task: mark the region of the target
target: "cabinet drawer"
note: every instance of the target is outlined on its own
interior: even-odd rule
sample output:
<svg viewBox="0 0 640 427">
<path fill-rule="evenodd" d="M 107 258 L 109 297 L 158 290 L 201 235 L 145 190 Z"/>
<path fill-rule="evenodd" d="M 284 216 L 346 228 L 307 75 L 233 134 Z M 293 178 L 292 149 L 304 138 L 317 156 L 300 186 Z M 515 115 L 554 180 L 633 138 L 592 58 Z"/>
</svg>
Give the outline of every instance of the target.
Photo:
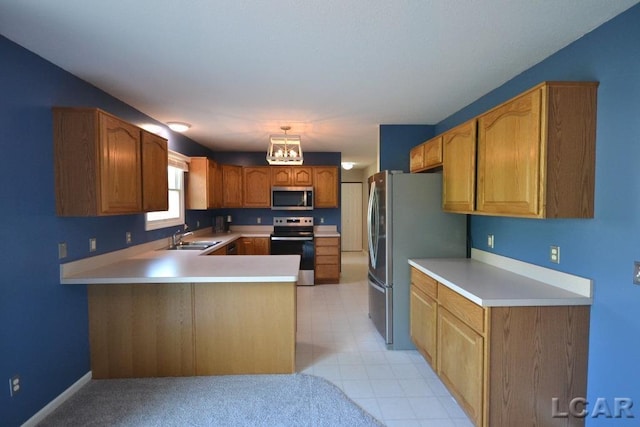
<svg viewBox="0 0 640 427">
<path fill-rule="evenodd" d="M 425 293 L 432 298 L 435 299 L 437 298 L 437 281 L 429 276 L 425 274 L 413 267 L 411 267 L 411 284 L 415 285 L 418 289 Z"/>
<path fill-rule="evenodd" d="M 324 256 L 320 255 L 315 257 L 315 261 L 316 265 L 337 265 L 339 264 L 339 260 L 337 256 L 332 256 L 334 255 L 328 256 Z"/>
<path fill-rule="evenodd" d="M 316 247 L 323 246 L 330 246 L 339 247 L 339 238 L 337 237 L 316 237 L 315 240 L 315 245 Z"/>
<path fill-rule="evenodd" d="M 336 264 L 321 264 L 316 266 L 314 274 L 316 279 L 325 279 L 330 278 L 328 279 L 334 278 L 338 279 L 340 274 L 339 271 L 339 266 Z"/>
<path fill-rule="evenodd" d="M 320 256 L 327 255 L 337 256 L 339 255 L 339 251 L 337 246 L 317 246 L 315 249 L 316 256 Z"/>
<path fill-rule="evenodd" d="M 445 286 L 441 284 L 438 284 L 438 303 L 444 307 L 473 329 L 482 334 L 485 332 L 485 327 L 484 323 L 485 315 L 485 309 Z"/>
</svg>

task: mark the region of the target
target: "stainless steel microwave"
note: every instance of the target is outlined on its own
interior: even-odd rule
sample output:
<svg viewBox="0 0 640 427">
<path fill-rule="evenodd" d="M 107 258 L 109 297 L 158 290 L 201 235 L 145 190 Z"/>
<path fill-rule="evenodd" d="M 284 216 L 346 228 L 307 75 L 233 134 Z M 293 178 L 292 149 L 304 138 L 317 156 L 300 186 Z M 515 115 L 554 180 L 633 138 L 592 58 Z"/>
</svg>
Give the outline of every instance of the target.
<svg viewBox="0 0 640 427">
<path fill-rule="evenodd" d="M 313 202 L 313 187 L 272 187 L 271 196 L 271 210 L 312 210 L 314 205 Z"/>
</svg>

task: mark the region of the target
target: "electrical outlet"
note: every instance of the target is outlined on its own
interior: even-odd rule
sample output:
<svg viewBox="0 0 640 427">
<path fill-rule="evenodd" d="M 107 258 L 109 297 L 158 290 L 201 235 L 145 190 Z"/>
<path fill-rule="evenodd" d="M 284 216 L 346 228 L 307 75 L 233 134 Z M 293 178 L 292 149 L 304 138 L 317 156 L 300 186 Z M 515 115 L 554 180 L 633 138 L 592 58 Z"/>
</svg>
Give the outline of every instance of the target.
<svg viewBox="0 0 640 427">
<path fill-rule="evenodd" d="M 558 246 L 554 245 L 550 246 L 550 261 L 553 263 L 559 264 L 560 262 L 560 247 Z"/>
<path fill-rule="evenodd" d="M 324 224 L 324 219 L 322 216 L 320 219 L 320 223 L 323 224 Z"/>
<path fill-rule="evenodd" d="M 59 259 L 62 259 L 67 257 L 67 246 L 65 242 L 62 242 L 58 244 L 58 253 Z"/>
<path fill-rule="evenodd" d="M 494 248 L 495 239 L 493 234 L 489 234 L 487 237 L 487 246 L 490 248 Z"/>
<path fill-rule="evenodd" d="M 640 261 L 634 261 L 634 272 L 633 283 L 637 285 L 640 285 Z"/>
<path fill-rule="evenodd" d="M 19 375 L 15 375 L 9 379 L 10 389 L 10 396 L 12 397 L 17 394 L 21 391 L 20 377 Z"/>
<path fill-rule="evenodd" d="M 261 217 L 257 217 L 257 224 L 261 224 Z"/>
<path fill-rule="evenodd" d="M 97 248 L 97 242 L 96 238 L 90 238 L 89 241 L 89 251 L 91 252 L 95 252 Z"/>
<path fill-rule="evenodd" d="M 198 219 L 196 222 L 196 228 L 199 229 L 200 227 L 200 222 Z"/>
<path fill-rule="evenodd" d="M 127 232 L 126 231 L 125 238 L 127 244 L 131 244 L 132 242 L 132 237 L 131 232 Z"/>
</svg>

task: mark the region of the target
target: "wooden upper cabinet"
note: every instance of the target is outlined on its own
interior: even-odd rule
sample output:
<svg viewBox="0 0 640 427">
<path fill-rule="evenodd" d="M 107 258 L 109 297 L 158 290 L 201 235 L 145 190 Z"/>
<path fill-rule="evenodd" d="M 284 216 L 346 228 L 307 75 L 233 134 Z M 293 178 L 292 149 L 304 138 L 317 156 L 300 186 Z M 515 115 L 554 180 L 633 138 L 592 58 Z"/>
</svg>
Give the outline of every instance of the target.
<svg viewBox="0 0 640 427">
<path fill-rule="evenodd" d="M 473 119 L 448 131 L 442 135 L 443 159 L 443 210 L 450 212 L 465 213 L 472 213 L 474 209 L 476 182 L 476 120 Z"/>
<path fill-rule="evenodd" d="M 336 208 L 339 206 L 338 195 L 338 168 L 329 166 L 313 166 L 314 202 L 314 208 Z"/>
<path fill-rule="evenodd" d="M 93 108 L 74 108 L 54 107 L 53 112 L 54 146 L 54 159 L 56 191 L 56 205 L 58 216 L 90 216 L 138 213 L 142 213 L 142 173 L 141 150 L 141 129 L 100 110 Z"/>
<path fill-rule="evenodd" d="M 222 199 L 221 192 L 222 188 L 221 175 L 217 171 L 219 168 L 215 161 L 204 157 L 192 157 L 190 163 L 186 189 L 186 205 L 187 209 L 202 210 L 220 208 Z"/>
<path fill-rule="evenodd" d="M 421 143 L 410 150 L 410 172 L 418 172 L 424 170 L 424 150 L 425 144 Z"/>
<path fill-rule="evenodd" d="M 597 82 L 545 82 L 478 117 L 478 178 L 477 211 L 485 214 L 545 218 L 592 218 L 594 210 L 595 139 Z"/>
<path fill-rule="evenodd" d="M 297 186 L 313 186 L 313 173 L 311 167 L 295 166 L 292 169 L 292 178 L 293 180 L 292 185 Z"/>
<path fill-rule="evenodd" d="M 251 167 L 243 167 L 243 206 L 252 208 L 265 207 L 267 208 L 271 206 L 271 170 L 269 166 L 255 166 Z"/>
<path fill-rule="evenodd" d="M 271 186 L 288 186 L 292 185 L 293 180 L 292 179 L 292 168 L 289 166 L 271 166 Z"/>
<path fill-rule="evenodd" d="M 271 186 L 313 186 L 313 173 L 311 167 L 299 166 L 271 166 Z"/>
<path fill-rule="evenodd" d="M 142 150 L 142 195 L 143 209 L 145 212 L 158 211 L 165 211 L 169 209 L 168 194 L 168 147 L 167 140 L 155 134 L 142 130 L 141 148 Z"/>
<path fill-rule="evenodd" d="M 223 204 L 223 207 L 242 207 L 242 176 L 243 174 L 241 166 L 229 165 L 222 165 Z"/>
<path fill-rule="evenodd" d="M 443 157 L 442 136 L 438 136 L 415 147 L 410 152 L 410 172 L 420 172 L 429 170 L 441 166 L 443 162 Z"/>
</svg>

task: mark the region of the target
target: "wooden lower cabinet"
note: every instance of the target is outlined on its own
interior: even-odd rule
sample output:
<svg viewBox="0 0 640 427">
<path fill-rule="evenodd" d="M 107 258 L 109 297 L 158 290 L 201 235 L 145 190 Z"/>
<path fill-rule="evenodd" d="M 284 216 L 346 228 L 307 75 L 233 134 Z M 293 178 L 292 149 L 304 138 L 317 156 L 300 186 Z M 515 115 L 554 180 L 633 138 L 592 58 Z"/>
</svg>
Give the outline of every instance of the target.
<svg viewBox="0 0 640 427">
<path fill-rule="evenodd" d="M 315 237 L 315 259 L 314 284 L 338 284 L 340 279 L 340 237 Z"/>
<path fill-rule="evenodd" d="M 436 367 L 436 342 L 437 332 L 436 328 L 437 320 L 437 282 L 429 277 L 412 268 L 410 278 L 411 282 L 410 291 L 410 335 L 418 350 L 432 367 L 435 371 Z"/>
<path fill-rule="evenodd" d="M 242 237 L 239 241 L 239 255 L 270 255 L 270 237 Z"/>
<path fill-rule="evenodd" d="M 590 306 L 528 306 L 482 307 L 412 267 L 411 272 L 411 298 L 410 315 L 412 339 L 425 358 L 434 368 L 437 374 L 476 426 L 584 426 L 584 418 L 574 417 L 552 418 L 552 399 L 557 398 L 566 405 L 574 398 L 586 396 L 587 365 Z M 433 295 L 433 283 L 438 284 Z M 431 336 L 435 332 L 435 346 Z"/>
<path fill-rule="evenodd" d="M 475 425 L 482 426 L 483 395 L 484 338 L 444 308 L 439 306 L 437 320 L 437 373 Z"/>
<path fill-rule="evenodd" d="M 94 379 L 116 378 L 240 374 L 295 373 L 296 282 L 285 283 L 238 282 L 234 283 L 197 283 L 94 285 L 88 285 L 89 332 L 92 375 Z"/>
</svg>

